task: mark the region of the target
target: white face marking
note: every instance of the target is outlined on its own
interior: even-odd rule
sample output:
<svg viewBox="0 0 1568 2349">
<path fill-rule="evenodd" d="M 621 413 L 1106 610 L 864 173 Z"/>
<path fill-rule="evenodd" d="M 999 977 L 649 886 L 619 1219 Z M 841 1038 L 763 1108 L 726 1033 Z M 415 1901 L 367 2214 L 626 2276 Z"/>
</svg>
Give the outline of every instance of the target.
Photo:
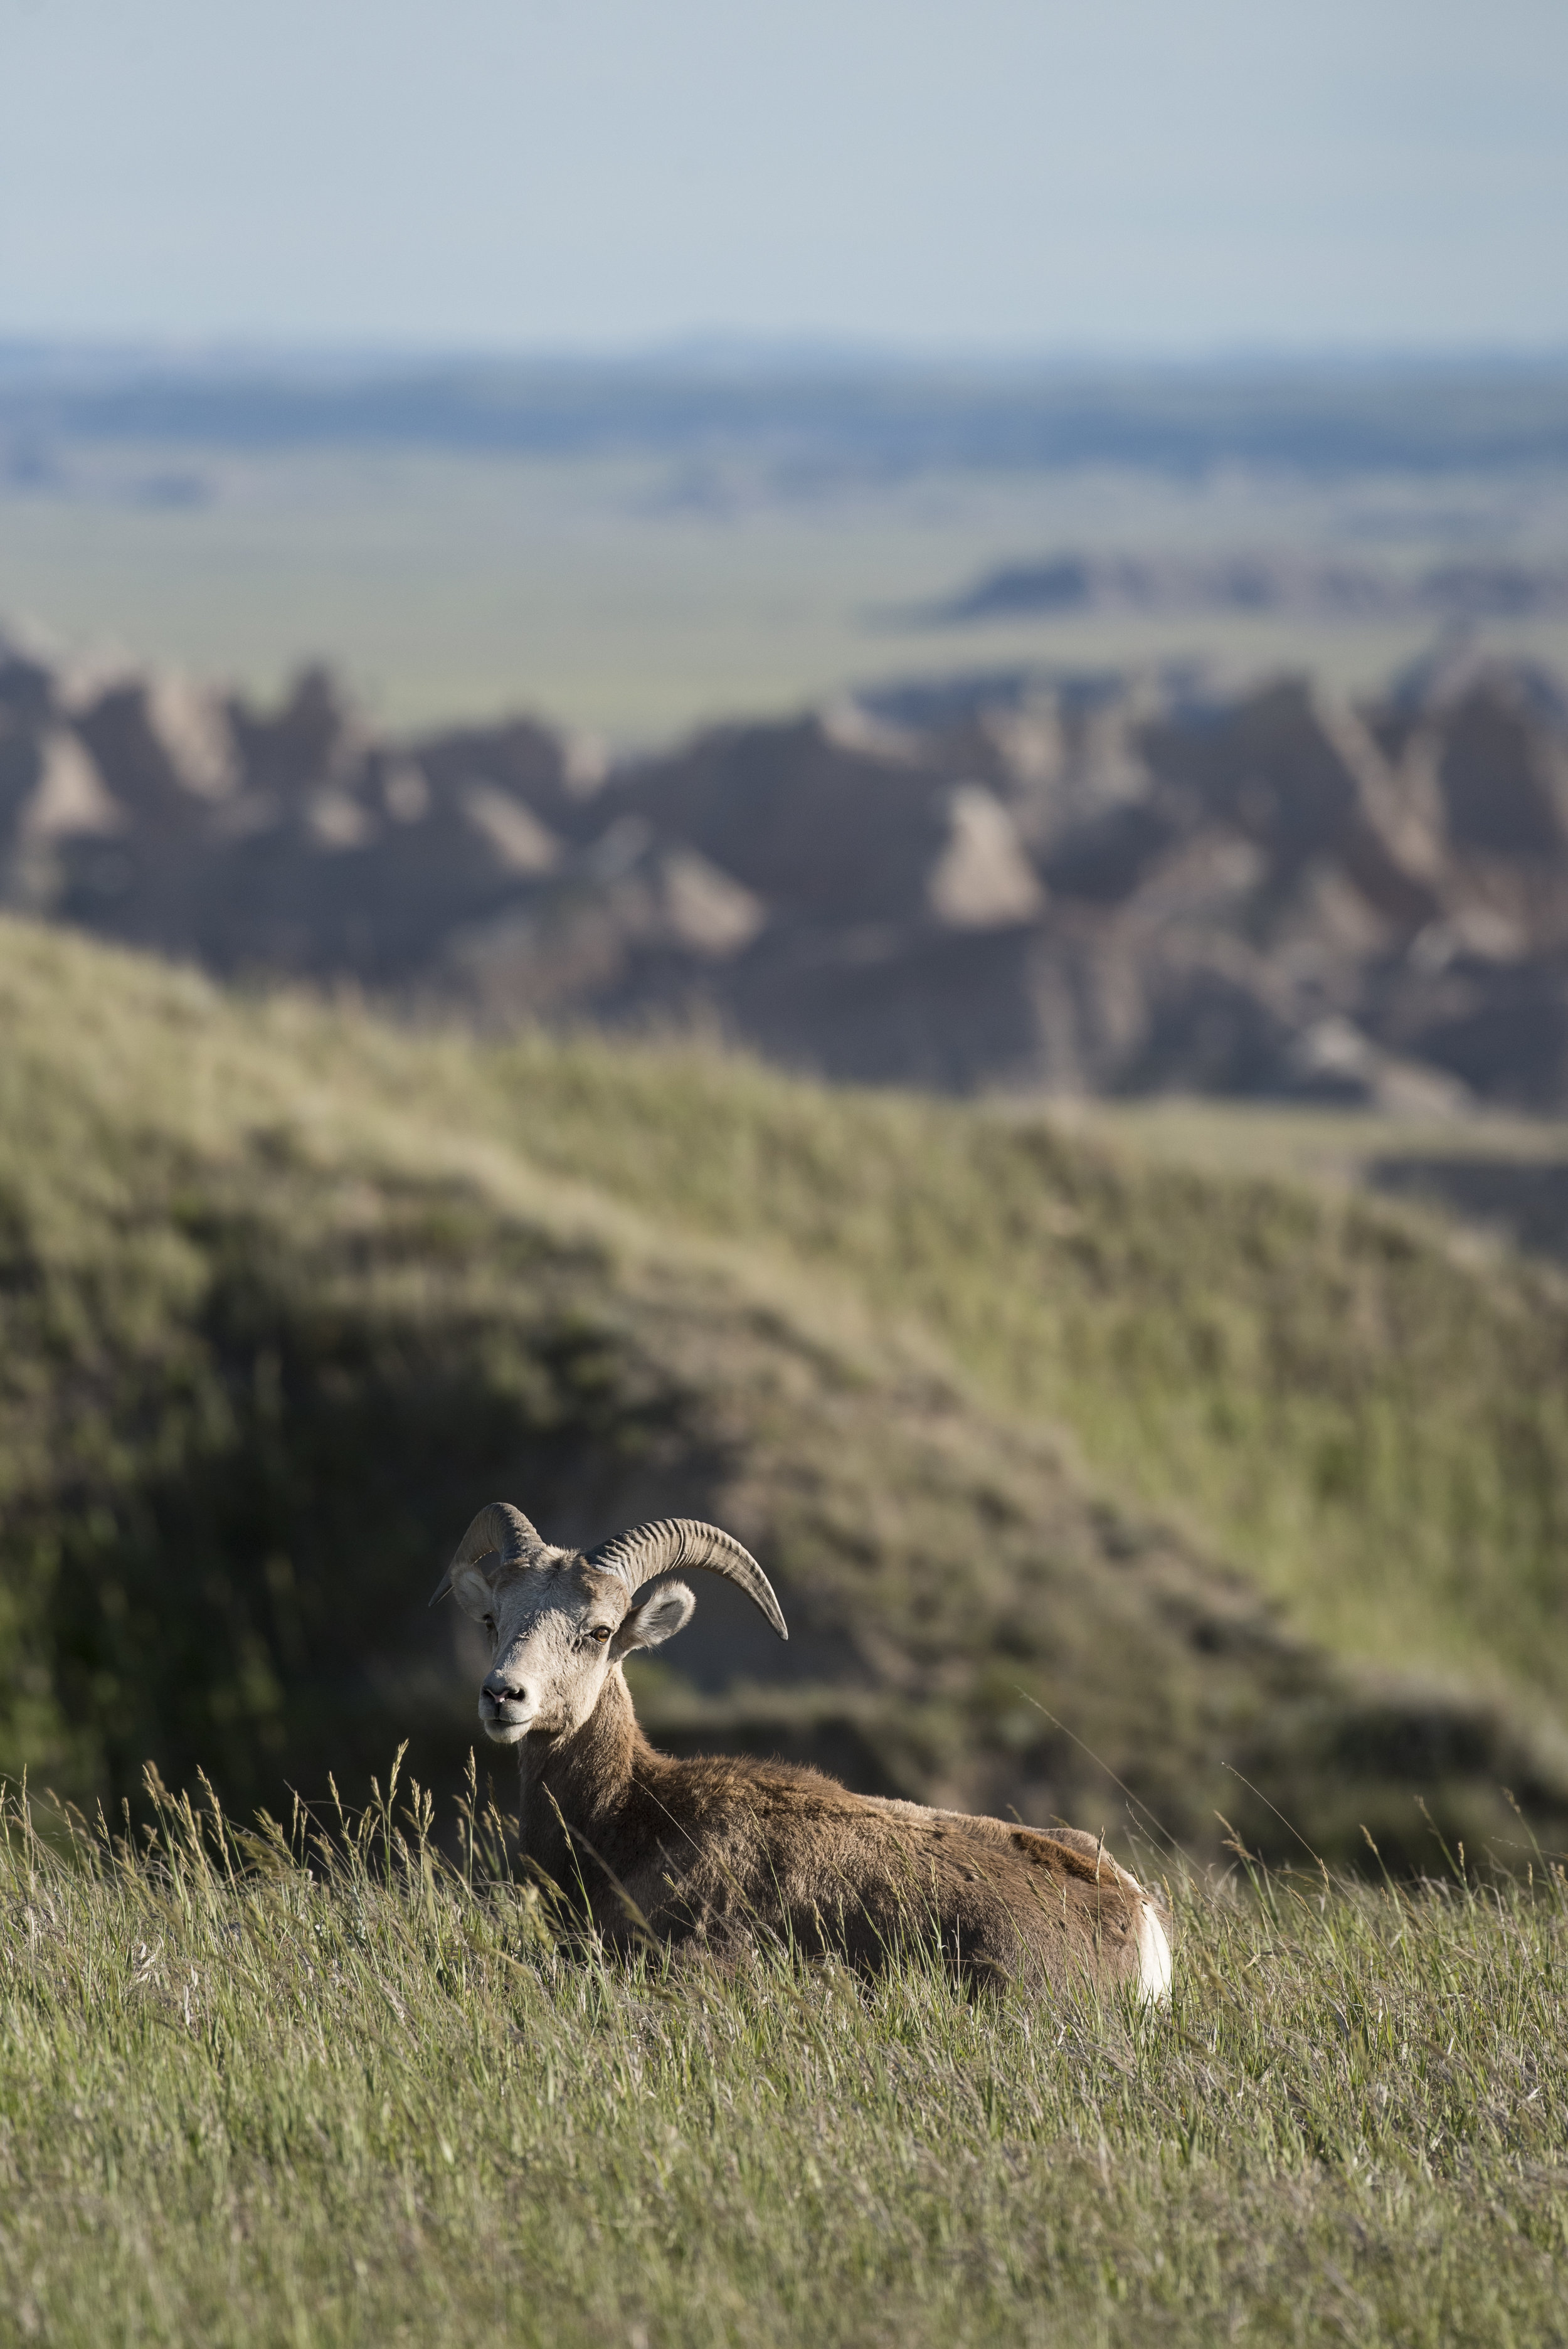
<svg viewBox="0 0 1568 2349">
<path fill-rule="evenodd" d="M 656 1645 L 684 1626 L 696 1603 L 683 1585 L 663 1584 L 632 1613 L 624 1584 L 567 1553 L 554 1553 L 545 1561 L 524 1568 L 496 1567 L 491 1576 L 473 1566 L 458 1568 L 451 1579 L 460 1607 L 485 1629 L 492 1642 L 492 1661 L 478 1702 L 480 1722 L 491 1742 L 514 1745 L 533 1731 L 554 1735 L 575 1731 L 591 1718 L 610 1672 L 636 1647 Z"/>
</svg>

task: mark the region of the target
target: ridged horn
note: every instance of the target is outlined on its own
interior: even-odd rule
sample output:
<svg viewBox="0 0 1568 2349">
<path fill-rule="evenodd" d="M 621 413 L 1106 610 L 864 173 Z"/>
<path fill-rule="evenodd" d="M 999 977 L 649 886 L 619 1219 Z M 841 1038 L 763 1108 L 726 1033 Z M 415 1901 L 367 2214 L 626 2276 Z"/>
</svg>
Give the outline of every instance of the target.
<svg viewBox="0 0 1568 2349">
<path fill-rule="evenodd" d="M 781 1640 L 789 1640 L 788 1627 L 772 1588 L 758 1564 L 738 1541 L 717 1527 L 703 1522 L 679 1519 L 652 1522 L 632 1529 L 605 1543 L 589 1556 L 589 1563 L 596 1568 L 615 1573 L 627 1583 L 634 1604 L 646 1586 L 667 1574 L 689 1568 L 707 1569 L 733 1582 L 748 1595 Z"/>
<path fill-rule="evenodd" d="M 454 1569 L 472 1563 L 493 1551 L 500 1552 L 504 1564 L 517 1564 L 547 1547 L 529 1519 L 511 1503 L 495 1502 L 480 1509 L 472 1519 L 428 1604 L 432 1607 L 451 1590 Z"/>
</svg>

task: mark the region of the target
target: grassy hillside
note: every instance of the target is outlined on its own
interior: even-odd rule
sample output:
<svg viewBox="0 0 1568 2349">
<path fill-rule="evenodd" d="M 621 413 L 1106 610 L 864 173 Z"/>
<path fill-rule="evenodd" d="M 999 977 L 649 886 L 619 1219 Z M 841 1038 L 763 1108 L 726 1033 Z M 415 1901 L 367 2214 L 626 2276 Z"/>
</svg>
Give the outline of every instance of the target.
<svg viewBox="0 0 1568 2349">
<path fill-rule="evenodd" d="M 1179 1895 L 1178 1988 L 1169 2014 L 1061 1997 L 1045 2013 L 1021 1997 L 968 2006 L 915 1961 L 878 1986 L 767 1957 L 725 1979 L 563 1961 L 539 1935 L 527 1895 L 434 1868 L 400 1795 L 328 1870 L 319 1847 L 257 1848 L 166 1808 L 151 1851 L 54 1856 L 10 1808 L 0 1844 L 0 2334 L 56 2344 L 293 2342 L 304 2349 L 395 2341 L 720 2349 L 720 2344 L 984 2344 L 1561 2342 L 1568 2253 L 1568 2085 L 1562 1886 L 1333 1891 L 1314 1878 L 1266 1884 L 1261 1900 Z"/>
<path fill-rule="evenodd" d="M 932 1333 L 990 1407 L 1068 1427 L 1097 1483 L 1185 1527 L 1254 1577 L 1304 1631 L 1344 1652 L 1440 1671 L 1496 1668 L 1561 1702 L 1568 1695 L 1568 1316 L 1558 1283 L 1510 1258 L 1483 1262 L 1430 1221 L 1287 1180 L 1204 1170 L 1051 1120 L 891 1096 L 844 1096 L 700 1054 L 647 1057 L 531 1040 L 492 1056 L 490 1117 L 534 1160 L 696 1231 L 721 1234 L 850 1287 L 879 1313 Z"/>
<path fill-rule="evenodd" d="M 475 1666 L 461 1622 L 423 1609 L 443 1554 L 478 1501 L 504 1493 L 564 1539 L 670 1510 L 717 1516 L 755 1546 L 777 1580 L 796 1636 L 780 1651 L 730 1592 L 704 1589 L 695 1628 L 640 1682 L 643 1710 L 669 1744 L 746 1744 L 817 1756 L 860 1784 L 1117 1826 L 1125 1803 L 1082 1739 L 1182 1841 L 1212 1840 L 1217 1807 L 1275 1850 L 1290 1835 L 1222 1765 L 1234 1764 L 1327 1851 L 1351 1854 L 1367 1820 L 1390 1856 L 1424 1863 L 1435 1851 L 1414 1795 L 1470 1842 L 1512 1829 L 1501 1782 L 1554 1834 L 1568 1829 L 1568 1775 L 1553 1727 L 1568 1682 L 1559 1529 L 1568 1498 L 1567 1309 L 1549 1279 L 1511 1262 L 1471 1262 L 1418 1218 L 1264 1179 L 1231 1180 L 984 1110 L 822 1092 L 707 1053 L 411 1035 L 306 1001 L 229 999 L 196 978 L 26 926 L 0 925 L 0 1760 L 85 1799 L 133 1795 L 149 1755 L 178 1784 L 204 1765 L 235 1807 L 364 1785 L 403 1735 L 426 1783 L 455 1784 L 469 1744 Z"/>
</svg>

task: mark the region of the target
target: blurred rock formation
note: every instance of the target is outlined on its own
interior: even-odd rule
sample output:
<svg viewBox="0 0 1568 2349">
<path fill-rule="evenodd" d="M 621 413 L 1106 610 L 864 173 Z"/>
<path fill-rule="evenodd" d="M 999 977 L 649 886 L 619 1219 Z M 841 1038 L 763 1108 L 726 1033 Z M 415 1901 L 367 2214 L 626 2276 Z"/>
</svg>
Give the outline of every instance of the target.
<svg viewBox="0 0 1568 2349">
<path fill-rule="evenodd" d="M 1546 1111 L 1568 1107 L 1568 704 L 1544 674 L 1450 650 L 1363 708 L 1290 678 L 1226 698 L 1178 672 L 1150 678 L 995 676 L 886 690 L 788 721 L 715 728 L 671 753 L 614 764 L 526 719 L 389 743 L 364 729 L 326 672 L 308 672 L 273 711 L 151 676 L 87 683 L 0 639 L 0 903 L 236 974 L 350 982 L 404 1004 L 438 1002 L 494 1024 L 534 1018 L 618 1025 L 703 1023 L 785 1062 L 869 1082 L 1122 1092 L 1175 1089 L 1438 1108 L 1472 1098 Z"/>
</svg>

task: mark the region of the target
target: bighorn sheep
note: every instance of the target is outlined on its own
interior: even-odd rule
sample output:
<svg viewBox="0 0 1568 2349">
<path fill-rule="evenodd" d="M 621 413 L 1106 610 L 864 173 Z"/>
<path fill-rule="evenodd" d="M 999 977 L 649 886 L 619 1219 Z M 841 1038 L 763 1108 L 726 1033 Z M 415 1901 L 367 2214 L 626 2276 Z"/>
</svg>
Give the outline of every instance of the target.
<svg viewBox="0 0 1568 2349">
<path fill-rule="evenodd" d="M 627 1948 L 648 1936 L 678 1948 L 728 1953 L 760 1930 L 812 1956 L 836 1951 L 856 1966 L 872 1967 L 916 1939 L 939 1947 L 945 1964 L 965 1983 L 1087 1978 L 1104 1985 L 1130 1982 L 1146 2001 L 1165 1997 L 1171 1979 L 1170 1947 L 1153 1902 L 1093 1837 L 1074 1829 L 1044 1833 L 995 1820 L 856 1795 L 812 1769 L 744 1758 L 670 1759 L 653 1749 L 638 1726 L 621 1665 L 631 1651 L 660 1646 L 690 1621 L 695 1597 L 672 1573 L 696 1567 L 726 1577 L 751 1598 L 781 1640 L 789 1635 L 776 1596 L 759 1566 L 737 1540 L 712 1526 L 682 1519 L 640 1526 L 587 1554 L 548 1545 L 518 1508 L 497 1502 L 475 1516 L 430 1603 L 451 1592 L 489 1637 L 493 1657 L 478 1704 L 488 1737 L 521 1750 L 523 1854 L 612 1945 Z"/>
</svg>

